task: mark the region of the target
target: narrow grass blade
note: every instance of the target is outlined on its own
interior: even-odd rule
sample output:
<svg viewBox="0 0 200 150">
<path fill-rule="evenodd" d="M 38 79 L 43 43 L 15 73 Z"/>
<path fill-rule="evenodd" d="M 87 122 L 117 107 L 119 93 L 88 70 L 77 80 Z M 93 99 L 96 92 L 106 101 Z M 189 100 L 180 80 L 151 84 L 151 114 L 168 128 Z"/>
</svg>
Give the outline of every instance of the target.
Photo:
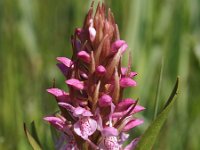
<svg viewBox="0 0 200 150">
<path fill-rule="evenodd" d="M 179 82 L 179 78 L 177 78 L 177 80 L 173 90 L 164 108 L 160 114 L 158 116 L 152 123 L 141 138 L 138 144 L 137 145 L 135 150 L 151 150 L 155 142 L 160 130 L 164 123 L 173 105 L 175 100 L 174 98 L 177 93 L 178 86 Z"/>
<path fill-rule="evenodd" d="M 163 68 L 163 61 L 164 63 L 163 59 L 161 64 L 159 78 L 157 88 L 155 100 L 154 111 L 154 116 L 153 120 L 155 120 L 157 116 L 158 110 L 159 101 L 160 91 L 162 78 Z"/>
<path fill-rule="evenodd" d="M 38 137 L 37 131 L 35 126 L 35 122 L 33 120 L 31 123 L 31 134 L 32 136 L 36 141 L 39 145 L 41 145 L 40 141 Z"/>
<path fill-rule="evenodd" d="M 24 130 L 28 140 L 30 144 L 34 150 L 42 150 L 41 146 L 39 144 L 36 140 L 35 138 L 34 140 L 34 138 L 30 133 L 27 128 L 25 122 L 24 125 Z"/>
</svg>

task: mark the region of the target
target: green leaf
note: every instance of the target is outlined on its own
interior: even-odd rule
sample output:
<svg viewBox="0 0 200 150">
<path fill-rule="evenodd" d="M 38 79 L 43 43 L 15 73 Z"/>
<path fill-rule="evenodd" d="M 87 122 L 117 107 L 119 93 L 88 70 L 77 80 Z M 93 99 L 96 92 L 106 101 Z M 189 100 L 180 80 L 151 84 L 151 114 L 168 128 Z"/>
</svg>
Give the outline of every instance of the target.
<svg viewBox="0 0 200 150">
<path fill-rule="evenodd" d="M 35 122 L 33 120 L 31 123 L 31 134 L 32 136 L 36 141 L 39 145 L 41 145 L 40 141 L 38 137 L 37 131 L 35 126 Z"/>
<path fill-rule="evenodd" d="M 177 93 L 178 86 L 179 82 L 179 78 L 177 78 L 176 83 L 172 92 L 166 104 L 161 112 L 157 117 L 151 124 L 142 136 L 135 149 L 136 150 L 151 150 L 155 142 L 160 130 L 164 123 L 172 107 L 175 100 L 174 97 Z"/>
<path fill-rule="evenodd" d="M 41 146 L 38 144 L 38 143 L 33 137 L 28 130 L 25 123 L 24 124 L 24 130 L 28 140 L 30 144 L 34 150 L 42 150 Z"/>
</svg>

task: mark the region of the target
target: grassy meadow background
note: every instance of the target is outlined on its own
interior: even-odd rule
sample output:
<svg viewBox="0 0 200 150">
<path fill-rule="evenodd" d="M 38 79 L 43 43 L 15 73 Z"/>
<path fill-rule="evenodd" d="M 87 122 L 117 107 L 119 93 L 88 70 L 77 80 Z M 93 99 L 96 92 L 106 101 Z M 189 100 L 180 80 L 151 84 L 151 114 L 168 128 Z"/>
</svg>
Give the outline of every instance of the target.
<svg viewBox="0 0 200 150">
<path fill-rule="evenodd" d="M 139 103 L 147 109 L 139 115 L 146 120 L 144 124 L 133 131 L 133 136 L 143 133 L 156 114 L 166 101 L 172 89 L 177 76 L 181 77 L 178 98 L 158 138 L 154 150 L 199 150 L 200 148 L 200 84 L 200 0 L 104 0 L 114 13 L 116 21 L 120 27 L 121 38 L 128 42 L 133 62 L 133 68 L 139 75 L 135 78 L 139 86 L 127 90 L 125 97 L 140 98 Z M 37 128 L 39 137 L 45 149 L 53 150 L 52 140 L 50 134 L 49 125 L 45 123 L 42 119 L 44 115 L 52 113 L 57 110 L 56 104 L 52 96 L 47 94 L 46 89 L 52 85 L 53 78 L 55 78 L 57 87 L 67 90 L 62 74 L 56 67 L 56 62 L 55 58 L 58 56 L 71 56 L 71 52 L 70 37 L 75 27 L 81 27 L 85 15 L 89 7 L 91 1 L 86 0 L 0 0 L 0 150 L 24 150 L 31 149 L 25 136 L 23 129 L 23 122 L 30 123 L 34 120 Z M 128 52 L 122 62 L 126 65 L 128 58 Z M 156 98 L 158 103 L 155 108 Z"/>
</svg>

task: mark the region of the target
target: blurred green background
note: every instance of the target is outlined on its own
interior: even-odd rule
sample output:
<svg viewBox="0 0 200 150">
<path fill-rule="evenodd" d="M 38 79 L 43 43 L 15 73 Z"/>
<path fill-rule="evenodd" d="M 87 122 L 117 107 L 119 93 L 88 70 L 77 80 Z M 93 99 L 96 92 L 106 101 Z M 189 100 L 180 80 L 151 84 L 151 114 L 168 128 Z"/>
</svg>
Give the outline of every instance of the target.
<svg viewBox="0 0 200 150">
<path fill-rule="evenodd" d="M 155 112 L 155 101 L 157 92 L 158 104 L 158 111 L 163 106 L 169 95 L 172 89 L 177 76 L 180 76 L 180 87 L 177 101 L 160 134 L 155 147 L 156 150 L 200 150 L 200 119 L 199 115 L 200 111 L 200 0 L 106 0 L 107 6 L 111 7 L 120 29 L 121 38 L 127 40 L 133 61 L 133 69 L 139 73 L 136 79 L 138 83 L 137 87 L 126 91 L 126 97 L 140 98 L 140 104 L 146 107 L 146 111 L 141 114 L 145 121 L 144 125 L 136 129 L 136 134 L 143 133 L 146 128 L 153 119 Z M 92 1 L 86 0 L 0 0 L 0 88 L 0 149 L 5 150 L 24 150 L 31 149 L 25 137 L 23 130 L 23 122 L 29 123 L 34 119 L 40 139 L 46 149 L 53 149 L 49 126 L 42 119 L 43 115 L 50 114 L 57 110 L 55 101 L 51 96 L 46 93 L 46 89 L 52 85 L 53 78 L 56 78 L 56 86 L 67 90 L 62 74 L 56 67 L 56 62 L 55 58 L 58 56 L 71 56 L 71 52 L 70 37 L 75 27 L 81 27 L 85 15 Z M 127 64 L 128 56 L 126 52 L 123 64 Z M 158 81 L 161 72 L 161 82 Z"/>
</svg>

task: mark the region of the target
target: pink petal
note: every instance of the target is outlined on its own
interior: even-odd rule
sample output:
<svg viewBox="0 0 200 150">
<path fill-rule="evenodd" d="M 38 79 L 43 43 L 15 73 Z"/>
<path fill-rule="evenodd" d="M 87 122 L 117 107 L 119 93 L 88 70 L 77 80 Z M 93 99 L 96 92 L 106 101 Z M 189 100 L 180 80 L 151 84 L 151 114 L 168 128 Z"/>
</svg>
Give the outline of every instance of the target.
<svg viewBox="0 0 200 150">
<path fill-rule="evenodd" d="M 128 47 L 127 43 L 123 40 L 118 40 L 114 42 L 111 46 L 111 51 L 113 52 L 117 52 L 120 48 L 122 52 L 123 53 Z"/>
<path fill-rule="evenodd" d="M 115 111 L 125 111 L 132 105 L 136 102 L 136 101 L 130 98 L 127 98 L 123 100 L 117 104 Z"/>
<path fill-rule="evenodd" d="M 131 113 L 132 114 L 145 110 L 145 108 L 143 106 L 137 105 L 136 106 Z"/>
<path fill-rule="evenodd" d="M 87 116 L 85 117 L 89 116 L 87 117 L 92 116 L 94 115 L 89 111 L 89 110 L 85 110 L 82 115 L 83 116 Z"/>
<path fill-rule="evenodd" d="M 60 118 L 53 116 L 48 116 L 50 117 L 46 117 L 42 118 L 46 121 L 51 122 L 62 122 L 64 121 Z"/>
<path fill-rule="evenodd" d="M 74 112 L 75 108 L 76 107 L 74 107 L 70 104 L 69 103 L 59 102 L 58 105 L 66 109 L 71 112 Z"/>
<path fill-rule="evenodd" d="M 78 107 L 74 109 L 73 114 L 73 115 L 77 117 L 81 115 L 85 110 L 85 109 L 81 107 Z"/>
<path fill-rule="evenodd" d="M 132 79 L 128 77 L 125 77 L 121 79 L 120 82 L 120 86 L 124 88 L 127 87 L 129 87 L 136 86 L 136 82 Z"/>
<path fill-rule="evenodd" d="M 51 89 L 47 89 L 47 92 L 51 94 L 56 97 L 56 99 L 60 102 L 69 102 L 70 100 L 69 94 L 62 90 L 57 88 L 49 88 Z"/>
<path fill-rule="evenodd" d="M 69 58 L 63 57 L 57 57 L 56 59 L 61 63 L 68 67 L 71 67 L 72 63 L 72 62 Z"/>
<path fill-rule="evenodd" d="M 112 99 L 109 95 L 105 94 L 101 96 L 99 100 L 99 106 L 104 107 L 110 106 L 110 105 L 112 101 Z"/>
<path fill-rule="evenodd" d="M 103 129 L 101 133 L 102 133 L 103 136 L 118 136 L 118 134 L 119 134 L 117 129 L 113 127 L 107 127 Z"/>
<path fill-rule="evenodd" d="M 99 108 L 97 108 L 95 113 L 97 124 L 97 128 L 100 132 L 101 131 L 103 130 L 103 126 L 102 117 L 101 117 Z"/>
<path fill-rule="evenodd" d="M 127 142 L 127 138 L 128 139 L 130 135 L 127 133 L 121 132 L 119 136 L 119 144 L 122 145 L 126 140 Z"/>
<path fill-rule="evenodd" d="M 143 120 L 137 119 L 133 120 L 131 120 L 131 121 L 127 123 L 123 129 L 124 133 L 125 132 L 143 123 Z"/>
<path fill-rule="evenodd" d="M 76 117 L 89 116 L 93 116 L 93 114 L 89 111 L 84 108 L 80 107 L 78 107 L 74 109 L 73 115 Z"/>
<path fill-rule="evenodd" d="M 136 146 L 139 141 L 139 138 L 135 138 L 132 142 L 125 147 L 124 150 L 134 150 Z"/>
<path fill-rule="evenodd" d="M 100 75 L 104 75 L 106 72 L 106 70 L 104 66 L 101 65 L 96 68 L 96 72 Z"/>
<path fill-rule="evenodd" d="M 82 117 L 84 118 L 80 118 L 80 120 L 74 124 L 74 130 L 76 134 L 80 136 L 84 139 L 86 140 L 87 139 L 89 138 L 87 137 L 91 135 L 96 131 L 97 127 L 97 122 L 95 120 L 88 117 Z"/>
<path fill-rule="evenodd" d="M 61 63 L 58 63 L 57 66 L 58 67 L 65 77 L 67 77 L 68 73 L 71 68 L 70 68 L 65 65 Z"/>
<path fill-rule="evenodd" d="M 80 51 L 79 53 L 78 51 L 77 57 L 85 62 L 90 62 L 91 58 L 89 54 L 85 51 Z"/>
<path fill-rule="evenodd" d="M 65 82 L 70 86 L 71 86 L 76 89 L 79 90 L 83 90 L 84 88 L 84 83 L 83 82 L 76 79 L 70 79 Z"/>
<path fill-rule="evenodd" d="M 121 69 L 122 76 L 126 76 L 127 70 L 127 68 L 123 67 Z M 137 73 L 135 72 L 130 72 L 128 76 L 129 77 L 131 78 L 137 75 Z"/>
<path fill-rule="evenodd" d="M 127 111 L 122 111 L 124 112 L 115 112 L 112 114 L 112 118 L 120 118 L 124 116 L 125 114 L 126 116 Z"/>
<path fill-rule="evenodd" d="M 126 116 L 126 113 L 133 107 L 129 107 L 127 110 L 123 111 L 114 112 L 112 115 L 113 118 L 120 118 L 124 116 L 125 114 Z M 145 108 L 139 105 L 136 105 L 132 112 L 130 112 L 130 115 L 134 114 L 141 111 L 145 109 Z"/>
<path fill-rule="evenodd" d="M 49 122 L 50 123 L 55 127 L 60 130 L 62 130 L 64 128 L 65 120 L 62 119 L 58 117 L 51 116 L 49 117 L 45 117 L 43 118 L 44 120 Z"/>
</svg>

